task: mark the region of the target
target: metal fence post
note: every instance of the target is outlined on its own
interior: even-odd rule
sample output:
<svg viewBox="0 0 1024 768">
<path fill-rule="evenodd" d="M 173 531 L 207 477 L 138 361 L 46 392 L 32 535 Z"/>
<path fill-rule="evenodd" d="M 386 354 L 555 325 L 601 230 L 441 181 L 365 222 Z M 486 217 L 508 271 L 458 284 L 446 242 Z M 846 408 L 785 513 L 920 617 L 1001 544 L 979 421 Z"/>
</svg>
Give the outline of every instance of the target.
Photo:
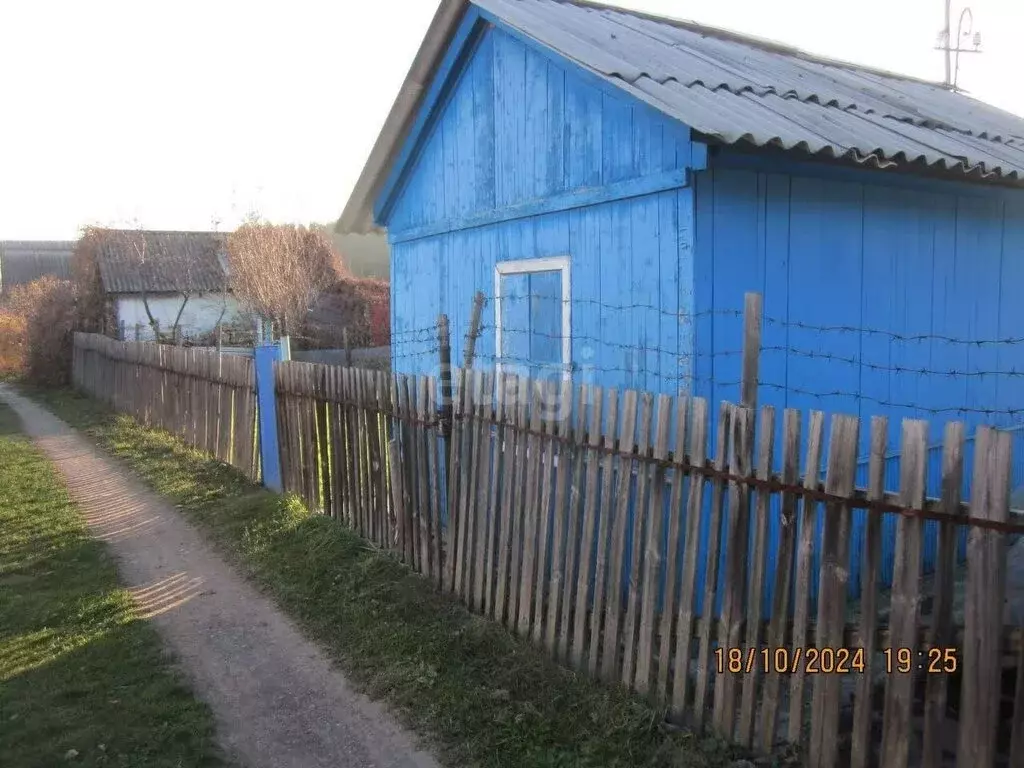
<svg viewBox="0 0 1024 768">
<path fill-rule="evenodd" d="M 259 447 L 264 486 L 277 492 L 283 490 L 277 422 L 275 375 L 275 364 L 281 360 L 281 348 L 276 344 L 265 344 L 254 347 L 254 358 L 259 422 L 258 427 Z"/>
</svg>

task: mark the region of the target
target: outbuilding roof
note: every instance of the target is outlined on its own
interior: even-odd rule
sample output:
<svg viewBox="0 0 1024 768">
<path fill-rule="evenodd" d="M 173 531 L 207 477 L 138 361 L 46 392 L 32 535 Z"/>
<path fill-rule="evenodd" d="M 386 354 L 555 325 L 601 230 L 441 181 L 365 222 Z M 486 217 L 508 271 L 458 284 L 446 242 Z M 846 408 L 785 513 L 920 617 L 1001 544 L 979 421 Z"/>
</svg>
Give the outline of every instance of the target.
<svg viewBox="0 0 1024 768">
<path fill-rule="evenodd" d="M 804 53 L 791 47 L 706 26 L 575 0 L 471 0 L 484 12 L 689 127 L 708 140 L 729 144 L 781 148 L 878 167 L 906 166 L 1013 184 L 1024 184 L 1024 119 L 938 84 Z M 466 8 L 469 0 L 443 0 L 400 94 L 337 226 L 342 230 L 365 231 L 372 227 L 372 205 L 409 130 L 421 99 Z"/>
<path fill-rule="evenodd" d="M 188 231 L 106 230 L 108 235 L 103 241 L 97 253 L 101 279 L 104 291 L 113 294 L 150 293 L 195 293 L 224 291 L 226 282 L 223 234 L 214 232 Z"/>
<path fill-rule="evenodd" d="M 0 291 L 7 291 L 18 285 L 26 284 L 45 276 L 51 275 L 60 279 L 69 279 L 71 272 L 71 258 L 75 243 L 71 241 L 0 241 Z"/>
</svg>

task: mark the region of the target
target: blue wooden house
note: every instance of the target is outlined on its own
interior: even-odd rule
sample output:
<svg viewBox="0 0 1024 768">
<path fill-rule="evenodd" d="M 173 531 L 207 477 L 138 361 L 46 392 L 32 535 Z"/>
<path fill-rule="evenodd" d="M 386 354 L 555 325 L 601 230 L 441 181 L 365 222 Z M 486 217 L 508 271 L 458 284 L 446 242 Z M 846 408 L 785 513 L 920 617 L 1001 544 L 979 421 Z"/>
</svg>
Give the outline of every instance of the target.
<svg viewBox="0 0 1024 768">
<path fill-rule="evenodd" d="M 737 400 L 744 292 L 756 289 L 765 297 L 760 402 L 863 415 L 888 414 L 895 445 L 902 416 L 930 418 L 937 433 L 948 418 L 1012 425 L 1024 420 L 1024 230 L 1024 120 L 933 83 L 812 56 L 781 45 L 678 21 L 569 0 L 443 0 L 338 226 L 343 230 L 386 228 L 391 245 L 394 367 L 401 372 L 432 372 L 438 367 L 433 326 L 442 311 L 451 317 L 456 360 L 477 290 L 488 295 L 477 366 L 510 365 L 537 375 L 567 375 L 609 386 Z"/>
</svg>

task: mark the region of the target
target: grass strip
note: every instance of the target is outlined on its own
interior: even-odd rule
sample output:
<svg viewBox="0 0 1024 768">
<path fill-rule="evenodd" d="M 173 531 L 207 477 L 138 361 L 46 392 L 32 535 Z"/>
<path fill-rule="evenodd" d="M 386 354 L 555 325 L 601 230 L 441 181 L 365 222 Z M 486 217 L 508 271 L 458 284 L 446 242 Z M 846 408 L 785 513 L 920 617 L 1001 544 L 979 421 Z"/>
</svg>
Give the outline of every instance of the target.
<svg viewBox="0 0 1024 768">
<path fill-rule="evenodd" d="M 671 766 L 679 768 L 709 768 L 726 765 L 741 755 L 720 741 L 698 738 L 664 723 L 663 714 L 620 688 L 598 684 L 557 665 L 539 650 L 514 637 L 498 625 L 475 616 L 393 558 L 374 549 L 336 520 L 308 513 L 296 498 L 277 496 L 249 483 L 239 472 L 191 450 L 169 434 L 144 428 L 129 418 L 112 414 L 97 402 L 68 391 L 25 391 L 135 470 L 154 490 L 170 499 L 278 601 L 329 652 L 349 677 L 372 697 L 386 699 L 412 728 L 424 735 L 442 760 L 451 765 L 506 766 Z"/>
<path fill-rule="evenodd" d="M 0 403 L 0 765 L 21 768 L 62 765 L 167 767 L 224 765 L 213 740 L 213 719 L 207 707 L 194 698 L 161 650 L 160 641 L 152 627 L 138 617 L 129 594 L 119 586 L 115 567 L 103 544 L 90 538 L 62 483 L 45 457 L 19 431 L 17 416 Z"/>
</svg>

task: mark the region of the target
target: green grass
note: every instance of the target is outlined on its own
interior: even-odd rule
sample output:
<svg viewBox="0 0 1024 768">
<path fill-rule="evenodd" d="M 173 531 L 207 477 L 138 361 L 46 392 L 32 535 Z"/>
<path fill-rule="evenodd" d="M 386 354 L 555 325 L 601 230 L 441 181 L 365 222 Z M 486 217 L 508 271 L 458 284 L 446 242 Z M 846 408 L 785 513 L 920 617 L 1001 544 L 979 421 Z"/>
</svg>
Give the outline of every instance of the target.
<svg viewBox="0 0 1024 768">
<path fill-rule="evenodd" d="M 115 568 L 103 545 L 89 538 L 71 501 L 47 460 L 18 431 L 18 422 L 12 411 L 0 403 L 0 765 L 21 768 L 62 765 L 175 767 L 223 765 L 214 743 L 212 713 L 193 697 L 163 654 L 155 631 L 136 616 L 129 594 L 119 587 Z"/>
<path fill-rule="evenodd" d="M 621 689 L 596 684 L 559 666 L 494 623 L 475 617 L 395 560 L 376 551 L 338 522 L 309 514 L 295 498 L 283 498 L 256 488 L 234 470 L 190 450 L 165 433 L 144 429 L 128 418 L 113 416 L 96 403 L 65 391 L 29 393 L 136 470 L 155 490 L 168 497 L 276 598 L 334 657 L 352 680 L 374 697 L 388 701 L 413 728 L 426 736 L 444 761 L 452 765 L 507 766 L 722 766 L 739 756 L 717 741 L 701 740 L 664 724 L 662 714 Z"/>
</svg>

